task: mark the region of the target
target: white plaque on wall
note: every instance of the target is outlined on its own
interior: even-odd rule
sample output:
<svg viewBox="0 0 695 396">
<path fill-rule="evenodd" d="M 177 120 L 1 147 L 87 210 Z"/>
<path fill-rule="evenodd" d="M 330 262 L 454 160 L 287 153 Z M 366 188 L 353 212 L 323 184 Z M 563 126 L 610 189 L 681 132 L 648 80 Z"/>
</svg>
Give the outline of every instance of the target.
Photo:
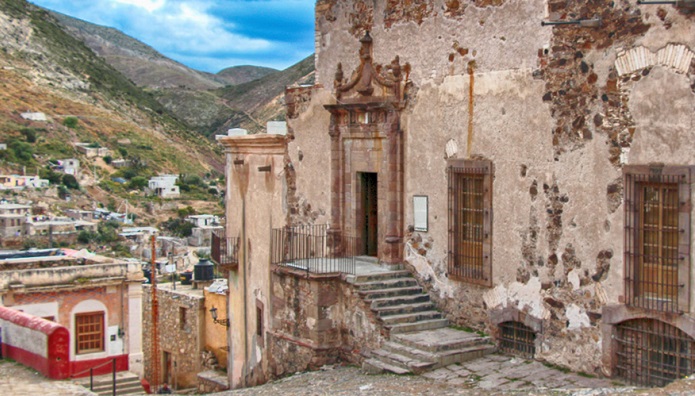
<svg viewBox="0 0 695 396">
<path fill-rule="evenodd" d="M 416 195 L 417 196 L 413 196 L 414 224 L 414 231 L 421 231 L 425 232 L 428 231 L 428 197 Z"/>
</svg>

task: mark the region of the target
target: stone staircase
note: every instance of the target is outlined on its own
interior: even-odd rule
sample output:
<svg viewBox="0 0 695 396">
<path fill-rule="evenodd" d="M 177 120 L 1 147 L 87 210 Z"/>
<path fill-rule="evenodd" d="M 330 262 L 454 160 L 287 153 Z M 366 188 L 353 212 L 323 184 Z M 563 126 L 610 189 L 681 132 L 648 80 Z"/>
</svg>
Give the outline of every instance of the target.
<svg viewBox="0 0 695 396">
<path fill-rule="evenodd" d="M 116 395 L 124 395 L 143 394 L 145 393 L 137 375 L 129 372 L 118 372 L 116 375 Z M 113 395 L 113 379 L 112 374 L 105 374 L 107 375 L 94 376 L 92 392 L 101 396 Z M 75 380 L 75 381 L 88 389 L 90 388 L 90 378 L 88 376 Z"/>
<path fill-rule="evenodd" d="M 363 300 L 368 303 L 382 325 L 389 340 L 382 345 L 381 349 L 373 351 L 363 363 L 363 368 L 370 373 L 378 373 L 386 371 L 398 374 L 414 373 L 418 374 L 448 365 L 473 359 L 495 351 L 495 346 L 491 344 L 489 338 L 458 330 L 448 327 L 448 320 L 436 309 L 428 294 L 424 292 L 410 272 L 406 270 L 394 270 L 355 276 L 354 284 Z"/>
</svg>

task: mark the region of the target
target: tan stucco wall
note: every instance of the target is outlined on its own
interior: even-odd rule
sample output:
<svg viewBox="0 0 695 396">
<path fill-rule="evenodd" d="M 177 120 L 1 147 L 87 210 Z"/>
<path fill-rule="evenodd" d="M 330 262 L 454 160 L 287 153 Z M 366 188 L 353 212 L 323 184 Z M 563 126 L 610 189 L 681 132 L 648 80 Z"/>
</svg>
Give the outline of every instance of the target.
<svg viewBox="0 0 695 396">
<path fill-rule="evenodd" d="M 265 333 L 271 320 L 270 313 L 270 229 L 286 226 L 286 216 L 283 195 L 286 191 L 284 162 L 286 153 L 285 137 L 276 135 L 252 135 L 243 137 L 225 138 L 220 141 L 228 152 L 228 190 L 226 213 L 228 236 L 240 236 L 239 268 L 235 271 L 230 271 L 229 284 L 230 352 L 228 371 L 231 387 L 247 386 L 264 381 L 268 367 Z M 263 307 L 263 337 L 256 336 L 256 310 L 259 305 Z M 259 171 L 259 167 L 270 166 L 270 171 Z M 232 160 L 242 160 L 244 164 L 234 165 Z"/>
<path fill-rule="evenodd" d="M 227 318 L 227 302 L 228 296 L 225 294 L 214 293 L 204 290 L 204 312 L 205 316 L 204 335 L 205 349 L 212 352 L 215 356 L 220 367 L 226 370 L 228 363 L 228 352 L 227 327 L 221 324 L 217 324 L 213 322 L 212 317 L 209 310 L 214 307 L 217 308 L 221 319 Z"/>
</svg>

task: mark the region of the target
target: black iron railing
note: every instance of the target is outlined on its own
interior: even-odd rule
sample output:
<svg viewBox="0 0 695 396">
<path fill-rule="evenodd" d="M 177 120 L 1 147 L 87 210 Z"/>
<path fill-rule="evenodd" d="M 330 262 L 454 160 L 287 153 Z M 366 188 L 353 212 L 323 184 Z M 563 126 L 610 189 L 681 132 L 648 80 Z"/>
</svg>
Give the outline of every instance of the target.
<svg viewBox="0 0 695 396">
<path fill-rule="evenodd" d="M 355 257 L 361 253 L 357 238 L 343 235 L 331 231 L 327 225 L 315 225 L 311 226 L 298 226 L 273 229 L 271 237 L 271 263 L 312 273 L 355 273 Z"/>
<path fill-rule="evenodd" d="M 116 396 L 117 392 L 117 383 L 116 379 L 117 365 L 116 359 L 113 358 L 109 361 L 107 361 L 90 368 L 74 374 L 73 373 L 72 378 L 78 377 L 87 372 L 89 372 L 90 378 L 89 387 L 90 391 L 94 391 L 94 371 L 111 363 L 112 385 L 112 395 Z"/>
<path fill-rule="evenodd" d="M 214 230 L 212 234 L 211 243 L 212 243 L 211 250 L 211 258 L 213 262 L 224 269 L 232 269 L 238 266 L 239 237 L 228 237 L 223 230 Z"/>
</svg>

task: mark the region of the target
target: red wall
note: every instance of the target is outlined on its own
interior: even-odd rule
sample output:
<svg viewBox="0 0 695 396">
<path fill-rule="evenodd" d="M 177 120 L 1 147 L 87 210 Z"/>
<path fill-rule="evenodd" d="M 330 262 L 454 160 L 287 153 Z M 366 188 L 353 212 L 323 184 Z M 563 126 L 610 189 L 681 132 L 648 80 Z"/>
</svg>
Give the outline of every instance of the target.
<svg viewBox="0 0 695 396">
<path fill-rule="evenodd" d="M 53 322 L 4 307 L 0 307 L 0 319 L 6 321 L 2 344 L 2 351 L 3 357 L 11 358 L 22 364 L 33 368 L 45 376 L 52 379 L 64 379 L 70 377 L 69 344 L 69 332 L 65 327 Z M 14 334 L 21 334 L 24 340 L 45 339 L 46 344 L 38 346 L 44 353 L 40 354 L 29 351 L 21 345 L 17 344 L 8 337 L 10 328 Z M 42 333 L 46 337 L 39 337 Z"/>
</svg>

